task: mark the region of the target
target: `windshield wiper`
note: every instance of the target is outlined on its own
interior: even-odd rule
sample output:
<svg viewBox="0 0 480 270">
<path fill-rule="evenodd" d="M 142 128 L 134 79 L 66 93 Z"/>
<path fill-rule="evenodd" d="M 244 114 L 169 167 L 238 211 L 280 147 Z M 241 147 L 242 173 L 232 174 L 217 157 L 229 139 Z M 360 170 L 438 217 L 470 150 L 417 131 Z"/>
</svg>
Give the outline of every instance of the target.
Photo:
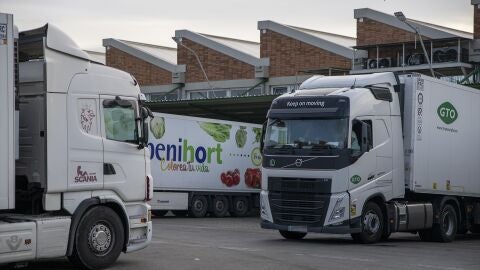
<svg viewBox="0 0 480 270">
<path fill-rule="evenodd" d="M 333 146 L 329 144 L 315 144 L 311 149 L 311 153 L 314 154 L 326 154 L 331 155 L 335 153 L 338 148 Z"/>
<path fill-rule="evenodd" d="M 273 145 L 271 146 L 267 146 L 267 150 L 268 149 L 272 151 L 272 154 L 293 154 L 295 148 L 291 145 Z"/>
</svg>

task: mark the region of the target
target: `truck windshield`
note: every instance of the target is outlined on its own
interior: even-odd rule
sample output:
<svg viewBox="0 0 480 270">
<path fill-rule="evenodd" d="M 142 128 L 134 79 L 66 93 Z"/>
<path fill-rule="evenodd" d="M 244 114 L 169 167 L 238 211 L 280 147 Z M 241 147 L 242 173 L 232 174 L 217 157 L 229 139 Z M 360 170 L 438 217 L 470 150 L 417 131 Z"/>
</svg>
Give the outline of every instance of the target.
<svg viewBox="0 0 480 270">
<path fill-rule="evenodd" d="M 336 154 L 341 150 L 347 148 L 348 118 L 326 119 L 313 119 L 290 119 L 286 120 L 278 119 L 269 119 L 267 125 L 265 140 L 265 154 L 290 154 L 313 155 L 331 155 Z"/>
</svg>

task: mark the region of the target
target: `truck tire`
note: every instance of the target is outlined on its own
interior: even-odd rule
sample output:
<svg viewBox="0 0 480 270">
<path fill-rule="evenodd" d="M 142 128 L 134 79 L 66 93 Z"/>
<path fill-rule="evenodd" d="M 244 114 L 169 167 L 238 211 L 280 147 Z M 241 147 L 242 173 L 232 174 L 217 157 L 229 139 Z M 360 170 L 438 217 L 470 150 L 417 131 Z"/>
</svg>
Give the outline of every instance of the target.
<svg viewBox="0 0 480 270">
<path fill-rule="evenodd" d="M 161 217 L 166 215 L 168 211 L 169 210 L 152 210 L 152 213 L 157 217 Z"/>
<path fill-rule="evenodd" d="M 439 224 L 433 224 L 431 231 L 431 240 L 437 242 L 450 242 L 454 240 L 457 231 L 458 225 L 458 221 L 457 214 L 454 207 L 450 204 L 445 204 L 441 211 L 439 220 Z"/>
<path fill-rule="evenodd" d="M 239 217 L 243 217 L 247 215 L 249 211 L 249 207 L 248 200 L 246 197 L 240 196 L 242 197 L 234 197 L 233 200 L 232 210 L 231 212 L 232 216 Z"/>
<path fill-rule="evenodd" d="M 308 233 L 297 232 L 293 232 L 289 231 L 279 230 L 279 232 L 285 239 L 292 240 L 299 240 L 304 238 L 307 234 Z"/>
<path fill-rule="evenodd" d="M 197 195 L 198 196 L 193 196 L 193 197 L 190 204 L 189 215 L 193 217 L 198 218 L 205 217 L 206 214 L 208 209 L 208 202 L 206 197 L 205 196 Z"/>
<path fill-rule="evenodd" d="M 183 217 L 187 216 L 188 212 L 187 210 L 171 210 L 171 211 L 175 216 L 179 217 Z"/>
<path fill-rule="evenodd" d="M 218 218 L 224 217 L 228 214 L 229 206 L 228 199 L 224 196 L 215 196 L 213 200 L 213 215 Z"/>
<path fill-rule="evenodd" d="M 352 238 L 357 242 L 365 244 L 370 244 L 378 242 L 381 240 L 384 230 L 385 224 L 382 211 L 380 207 L 374 202 L 368 202 L 364 207 L 361 218 L 361 224 L 362 232 L 353 234 L 351 234 Z"/>
<path fill-rule="evenodd" d="M 119 216 L 111 208 L 104 206 L 95 206 L 87 211 L 82 218 L 75 233 L 73 254 L 69 257 L 70 261 L 82 269 L 103 269 L 112 265 L 118 258 L 124 246 L 124 229 L 123 224 Z"/>
</svg>

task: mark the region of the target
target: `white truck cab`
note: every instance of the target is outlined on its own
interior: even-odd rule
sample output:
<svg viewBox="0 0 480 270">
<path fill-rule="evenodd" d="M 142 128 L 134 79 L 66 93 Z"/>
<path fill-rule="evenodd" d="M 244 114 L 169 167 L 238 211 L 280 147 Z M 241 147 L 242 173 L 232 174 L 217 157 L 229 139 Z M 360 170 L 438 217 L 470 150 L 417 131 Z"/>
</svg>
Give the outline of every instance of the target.
<svg viewBox="0 0 480 270">
<path fill-rule="evenodd" d="M 480 195 L 479 176 L 480 144 L 476 138 L 480 135 L 480 123 L 471 117 L 480 113 L 477 105 L 480 100 L 480 91 L 418 74 L 377 73 L 377 74 L 326 77 L 315 76 L 304 82 L 297 91 L 283 95 L 274 100 L 268 113 L 268 121 L 264 127 L 261 205 L 262 228 L 279 230 L 282 236 L 289 239 L 303 238 L 308 232 L 350 233 L 354 239 L 364 243 L 373 243 L 386 238 L 393 232 L 401 231 L 418 232 L 423 240 L 452 241 L 457 232 L 480 231 Z"/>
<path fill-rule="evenodd" d="M 90 269 L 105 268 L 112 264 L 122 251 L 129 252 L 141 249 L 147 246 L 151 240 L 152 230 L 150 207 L 147 203 L 153 193 L 153 185 L 150 168 L 147 119 L 153 115 L 143 104 L 144 98 L 135 79 L 127 73 L 94 62 L 66 35 L 53 25 L 15 34 L 12 15 L 0 14 L 0 26 L 6 29 L 0 36 L 0 60 L 3 74 L 0 89 L 1 115 L 0 142 L 2 150 L 0 161 L 0 264 L 64 256 L 68 256 L 80 266 Z"/>
</svg>

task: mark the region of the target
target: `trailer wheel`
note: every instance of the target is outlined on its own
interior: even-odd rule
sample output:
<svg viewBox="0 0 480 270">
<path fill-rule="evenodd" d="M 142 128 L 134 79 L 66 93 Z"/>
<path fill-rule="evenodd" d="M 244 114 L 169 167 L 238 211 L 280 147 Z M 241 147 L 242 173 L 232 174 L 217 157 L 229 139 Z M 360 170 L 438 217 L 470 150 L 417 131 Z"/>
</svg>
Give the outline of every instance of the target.
<svg viewBox="0 0 480 270">
<path fill-rule="evenodd" d="M 216 217 L 224 217 L 228 214 L 229 206 L 228 199 L 224 196 L 215 196 L 213 200 L 213 215 Z"/>
<path fill-rule="evenodd" d="M 185 217 L 188 213 L 188 211 L 186 210 L 171 210 L 171 211 L 175 216 L 180 217 Z"/>
<path fill-rule="evenodd" d="M 434 224 L 431 230 L 431 239 L 436 242 L 450 242 L 454 240 L 457 231 L 458 225 L 457 220 L 457 215 L 455 210 L 453 206 L 449 204 L 445 204 L 440 214 L 439 224 Z"/>
<path fill-rule="evenodd" d="M 152 210 L 152 212 L 156 217 L 160 217 L 165 216 L 168 212 L 168 210 Z"/>
<path fill-rule="evenodd" d="M 307 234 L 308 233 L 297 232 L 293 232 L 289 231 L 279 230 L 279 232 L 285 239 L 292 240 L 299 240 L 304 238 Z"/>
<path fill-rule="evenodd" d="M 385 223 L 384 222 L 383 214 L 379 206 L 374 202 L 368 202 L 364 207 L 361 218 L 361 224 L 362 232 L 360 233 L 351 234 L 354 241 L 359 242 L 365 244 L 369 244 L 378 242 L 381 240 L 384 230 Z"/>
<path fill-rule="evenodd" d="M 197 218 L 205 217 L 206 214 L 208 209 L 208 203 L 206 198 L 207 197 L 199 195 L 201 196 L 193 196 L 192 200 L 191 200 L 189 212 L 190 216 Z"/>
<path fill-rule="evenodd" d="M 233 216 L 238 217 L 243 217 L 247 215 L 249 210 L 249 205 L 248 200 L 247 198 L 242 196 L 243 197 L 234 197 L 233 201 L 232 212 L 231 212 Z"/>
<path fill-rule="evenodd" d="M 111 208 L 104 206 L 95 206 L 87 211 L 81 220 L 77 229 L 74 239 L 74 248 L 72 256 L 69 256 L 70 261 L 83 269 L 103 269 L 112 265 L 118 258 L 123 248 L 124 242 L 124 229 L 123 224 L 119 216 Z"/>
</svg>

